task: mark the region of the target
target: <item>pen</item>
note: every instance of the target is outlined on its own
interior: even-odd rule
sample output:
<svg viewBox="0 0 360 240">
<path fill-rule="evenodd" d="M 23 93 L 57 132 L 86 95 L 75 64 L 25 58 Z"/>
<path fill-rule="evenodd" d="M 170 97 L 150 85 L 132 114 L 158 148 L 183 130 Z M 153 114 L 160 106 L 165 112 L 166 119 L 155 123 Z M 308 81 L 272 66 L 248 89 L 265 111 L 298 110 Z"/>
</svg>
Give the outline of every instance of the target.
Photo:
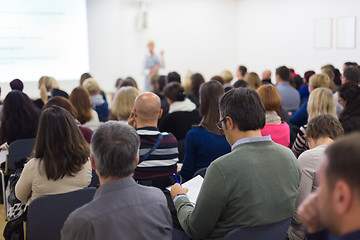
<svg viewBox="0 0 360 240">
<path fill-rule="evenodd" d="M 182 186 L 177 177 L 175 173 L 174 172 L 173 176 L 176 182 L 180 184 L 180 186 Z"/>
</svg>

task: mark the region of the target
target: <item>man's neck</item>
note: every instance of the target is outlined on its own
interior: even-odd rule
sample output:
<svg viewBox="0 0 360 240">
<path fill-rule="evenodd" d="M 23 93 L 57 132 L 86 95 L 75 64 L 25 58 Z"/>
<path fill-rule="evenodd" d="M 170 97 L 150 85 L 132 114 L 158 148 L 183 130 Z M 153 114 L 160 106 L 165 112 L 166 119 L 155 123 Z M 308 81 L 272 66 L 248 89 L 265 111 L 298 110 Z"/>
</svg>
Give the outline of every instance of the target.
<svg viewBox="0 0 360 240">
<path fill-rule="evenodd" d="M 136 128 L 151 127 L 156 127 L 157 129 L 158 125 L 157 127 L 158 122 L 157 121 L 155 122 L 138 122 L 137 120 L 136 124 Z"/>
<path fill-rule="evenodd" d="M 244 131 L 246 132 L 240 131 L 236 131 L 238 132 L 233 133 L 233 138 L 232 136 L 233 142 L 231 144 L 231 146 L 237 142 L 238 140 L 246 138 L 258 137 L 262 137 L 261 132 L 260 130 L 251 130 L 249 131 Z"/>
</svg>

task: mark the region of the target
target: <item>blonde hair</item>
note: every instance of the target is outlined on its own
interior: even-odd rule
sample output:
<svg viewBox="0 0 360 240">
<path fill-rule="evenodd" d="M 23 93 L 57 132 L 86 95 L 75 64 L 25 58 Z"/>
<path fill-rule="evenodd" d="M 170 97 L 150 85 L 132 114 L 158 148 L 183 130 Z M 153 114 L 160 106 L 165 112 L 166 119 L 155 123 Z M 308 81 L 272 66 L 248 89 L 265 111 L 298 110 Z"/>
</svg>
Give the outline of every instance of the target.
<svg viewBox="0 0 360 240">
<path fill-rule="evenodd" d="M 310 77 L 309 81 L 310 87 L 311 85 L 314 89 L 317 88 L 321 87 L 328 88 L 330 87 L 330 83 L 331 81 L 328 75 L 324 74 L 325 73 L 321 73 L 319 74 L 315 74 Z"/>
<path fill-rule="evenodd" d="M 323 114 L 329 114 L 337 118 L 335 100 L 334 100 L 332 91 L 328 88 L 320 87 L 321 88 L 317 88 L 310 93 L 307 109 L 308 115 L 308 121 L 309 121 L 316 116 Z"/>
<path fill-rule="evenodd" d="M 249 88 L 253 90 L 255 90 L 259 87 L 261 86 L 261 81 L 257 73 L 253 72 L 252 72 L 245 74 L 245 81 L 249 84 Z"/>
<path fill-rule="evenodd" d="M 46 104 L 48 100 L 48 94 L 46 93 L 50 92 L 53 88 L 59 88 L 59 86 L 55 78 L 47 76 L 43 76 L 39 79 L 38 86 L 39 90 L 40 88 L 40 97 L 44 104 Z"/>
<path fill-rule="evenodd" d="M 134 106 L 134 104 L 136 97 L 140 94 L 139 90 L 133 87 L 129 86 L 125 87 L 121 87 L 116 94 L 113 100 L 111 107 L 111 111 L 118 119 L 119 120 L 127 120 L 129 117 Z"/>
<path fill-rule="evenodd" d="M 225 84 L 230 84 L 230 83 L 233 79 L 233 75 L 229 70 L 226 70 L 222 71 L 220 75 L 223 79 Z"/>
<path fill-rule="evenodd" d="M 189 70 L 187 70 L 184 80 L 184 83 L 183 84 L 186 94 L 190 94 L 192 93 L 191 90 L 191 86 L 192 80 L 191 82 L 191 77 L 193 74 L 193 72 Z"/>
<path fill-rule="evenodd" d="M 86 79 L 83 83 L 83 86 L 87 89 L 90 95 L 91 96 L 99 94 L 101 91 L 99 84 L 94 79 L 90 78 Z"/>
</svg>

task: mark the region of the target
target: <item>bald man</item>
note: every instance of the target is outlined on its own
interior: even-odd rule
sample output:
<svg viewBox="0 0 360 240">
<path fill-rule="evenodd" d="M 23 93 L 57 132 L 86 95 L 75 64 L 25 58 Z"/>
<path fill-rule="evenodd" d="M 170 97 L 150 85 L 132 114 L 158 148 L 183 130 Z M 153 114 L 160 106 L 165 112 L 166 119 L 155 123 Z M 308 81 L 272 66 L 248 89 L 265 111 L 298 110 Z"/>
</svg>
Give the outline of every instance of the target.
<svg viewBox="0 0 360 240">
<path fill-rule="evenodd" d="M 262 74 L 262 82 L 263 86 L 265 84 L 272 84 L 271 79 L 271 71 L 267 69 L 268 70 L 264 70 L 264 72 Z"/>
<path fill-rule="evenodd" d="M 140 158 L 139 163 L 134 173 L 134 177 L 140 184 L 157 187 L 163 190 L 175 182 L 172 176 L 177 171 L 178 153 L 177 139 L 170 133 L 164 132 L 160 132 L 157 127 L 158 119 L 162 116 L 161 101 L 157 94 L 146 92 L 136 98 L 133 110 L 128 121 L 129 125 L 134 127 L 140 137 L 140 148 L 139 152 Z"/>
</svg>

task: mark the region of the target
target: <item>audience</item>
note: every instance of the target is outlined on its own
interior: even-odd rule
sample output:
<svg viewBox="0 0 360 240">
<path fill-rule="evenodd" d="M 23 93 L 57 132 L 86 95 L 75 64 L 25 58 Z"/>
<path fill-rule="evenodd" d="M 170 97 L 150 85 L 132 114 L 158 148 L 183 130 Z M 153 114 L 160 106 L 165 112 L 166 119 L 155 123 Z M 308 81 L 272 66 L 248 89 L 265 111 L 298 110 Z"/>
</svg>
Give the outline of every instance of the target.
<svg viewBox="0 0 360 240">
<path fill-rule="evenodd" d="M 236 73 L 237 80 L 244 80 L 244 78 L 247 72 L 247 68 L 245 66 L 241 65 L 240 65 L 237 70 Z"/>
<path fill-rule="evenodd" d="M 261 99 L 265 109 L 265 125 L 261 132 L 262 136 L 270 135 L 271 139 L 276 143 L 280 144 L 286 147 L 290 147 L 290 129 L 288 124 L 282 120 L 281 116 L 282 112 L 281 103 L 281 98 L 276 88 L 271 84 L 266 84 L 257 89 L 257 93 L 258 93 Z"/>
<path fill-rule="evenodd" d="M 140 93 L 140 91 L 136 88 L 131 86 L 127 86 L 125 87 L 121 87 L 115 95 L 111 105 L 110 117 L 108 118 L 111 120 L 116 120 L 120 121 L 127 122 L 133 108 L 135 99 Z"/>
<path fill-rule="evenodd" d="M 249 88 L 253 90 L 255 90 L 261 86 L 261 81 L 257 73 L 253 72 L 248 72 L 250 73 L 247 73 L 245 77 L 245 81 L 249 84 Z"/>
<path fill-rule="evenodd" d="M 244 80 L 240 79 L 241 80 L 237 80 L 233 85 L 234 88 L 249 88 L 249 84 Z"/>
<path fill-rule="evenodd" d="M 130 86 L 135 88 L 138 89 L 137 83 L 136 83 L 135 79 L 131 77 L 127 77 L 127 78 L 122 81 L 121 80 L 120 87 L 118 88 Z"/>
<path fill-rule="evenodd" d="M 45 110 L 50 107 L 55 105 L 63 108 L 69 112 L 73 117 L 76 121 L 79 126 L 79 128 L 83 135 L 86 141 L 90 144 L 91 139 L 92 135 L 92 130 L 86 127 L 81 126 L 79 125 L 80 123 L 77 119 L 78 114 L 76 109 L 75 108 L 68 99 L 64 98 L 65 97 L 55 96 L 57 97 L 53 97 L 44 105 L 43 110 Z"/>
<path fill-rule="evenodd" d="M 318 190 L 309 196 L 299 208 L 299 212 L 300 220 L 305 224 L 308 234 L 308 239 L 313 240 L 318 240 L 335 239 L 328 233 L 330 233 L 338 239 L 348 240 L 360 238 L 360 225 L 359 227 L 360 217 L 359 213 L 360 205 L 360 174 L 360 153 L 359 134 L 353 134 L 348 136 L 344 137 L 328 147 L 317 174 L 320 186 Z"/>
<path fill-rule="evenodd" d="M 132 175 L 139 159 L 138 152 L 140 143 L 139 137 L 134 129 L 126 124 L 117 122 L 108 122 L 101 125 L 94 134 L 91 144 L 91 160 L 92 164 L 99 176 L 100 182 L 100 186 L 91 202 L 76 210 L 69 216 L 64 225 L 61 233 L 62 239 L 71 240 L 77 240 L 84 239 L 88 240 L 99 239 L 172 239 L 172 225 L 171 218 L 166 199 L 163 193 L 158 189 L 139 185 L 133 180 Z"/>
<path fill-rule="evenodd" d="M 98 115 L 96 111 L 92 109 L 89 94 L 86 88 L 80 86 L 75 88 L 74 88 L 70 95 L 69 99 L 77 111 L 78 115 L 78 116 L 77 120 L 80 122 L 81 126 L 87 127 L 93 131 L 100 125 L 100 123 Z"/>
<path fill-rule="evenodd" d="M 180 75 L 176 72 L 169 72 L 167 76 L 167 84 L 169 84 L 173 82 L 176 82 L 181 84 L 181 79 Z"/>
<path fill-rule="evenodd" d="M 305 73 L 303 79 L 303 83 L 301 87 L 299 88 L 299 92 L 301 100 L 301 104 L 305 102 L 308 98 L 310 93 L 309 90 L 308 86 L 310 77 L 315 74 L 315 72 L 311 70 L 306 72 Z"/>
<path fill-rule="evenodd" d="M 10 84 L 11 90 L 16 90 L 23 91 L 24 86 L 22 81 L 19 79 L 15 79 L 11 81 Z"/>
<path fill-rule="evenodd" d="M 225 71 L 222 71 L 220 75 L 224 81 L 223 88 L 224 86 L 224 91 L 226 92 L 232 89 L 231 81 L 234 79 L 232 78 L 234 78 L 232 73 L 228 70 L 223 70 Z"/>
<path fill-rule="evenodd" d="M 301 126 L 306 125 L 308 118 L 307 106 L 308 104 L 308 99 L 306 99 L 301 105 L 299 109 L 291 115 L 290 119 L 290 123 L 298 127 L 298 128 Z M 331 82 L 330 78 L 325 74 L 315 74 L 311 76 L 309 80 L 309 84 L 308 89 L 310 94 L 314 89 L 321 87 L 328 88 L 330 88 Z"/>
<path fill-rule="evenodd" d="M 40 112 L 26 94 L 18 90 L 13 90 L 7 94 L 3 103 L 1 123 L 0 134 L 1 141 L 5 142 L 9 145 L 16 140 L 22 139 L 35 138 L 37 133 Z"/>
<path fill-rule="evenodd" d="M 273 142 L 269 136 L 262 137 L 260 130 L 265 126 L 265 110 L 258 94 L 252 90 L 239 88 L 228 92 L 220 99 L 219 108 L 221 119 L 219 123 L 232 149 L 231 153 L 225 155 L 212 162 L 208 168 L 201 189 L 194 207 L 186 196 L 187 190 L 176 183 L 171 189 L 171 195 L 174 201 L 180 224 L 190 238 L 199 239 L 205 238 L 210 239 L 221 239 L 230 231 L 235 228 L 261 226 L 281 221 L 293 216 L 300 178 L 300 173 L 298 163 L 292 152 L 287 148 Z"/>
<path fill-rule="evenodd" d="M 134 177 L 137 182 L 143 185 L 154 186 L 163 190 L 174 183 L 174 179 L 172 175 L 177 171 L 178 152 L 177 141 L 173 134 L 165 132 L 159 132 L 158 126 L 158 119 L 162 116 L 161 102 L 159 97 L 155 93 L 146 92 L 138 96 L 135 101 L 134 107 L 128 121 L 129 125 L 134 127 L 137 133 L 140 137 L 140 146 L 139 150 L 140 160 L 134 172 Z"/>
<path fill-rule="evenodd" d="M 347 82 L 340 86 L 338 99 L 344 110 L 340 114 L 339 119 L 343 127 L 346 134 L 356 131 L 360 131 L 360 87 L 358 83 L 352 82 Z"/>
<path fill-rule="evenodd" d="M 88 91 L 90 95 L 90 101 L 92 105 L 92 107 L 98 114 L 99 120 L 102 122 L 106 122 L 108 119 L 109 113 L 109 109 L 107 100 L 102 97 L 100 87 L 96 81 L 91 78 L 88 78 L 83 84 L 83 85 Z"/>
<path fill-rule="evenodd" d="M 262 83 L 263 85 L 268 84 L 272 84 L 271 78 L 271 74 L 272 74 L 270 70 L 266 69 L 268 70 L 264 70 L 262 74 Z"/>
<path fill-rule="evenodd" d="M 209 166 L 212 161 L 225 154 L 229 153 L 231 149 L 226 139 L 222 130 L 218 129 L 217 124 L 220 117 L 219 115 L 218 104 L 220 97 L 225 93 L 222 85 L 215 81 L 210 81 L 201 85 L 200 92 L 200 97 L 201 101 L 200 108 L 200 114 L 202 117 L 200 124 L 196 127 L 192 129 L 186 134 L 185 147 L 185 153 L 182 167 L 180 173 L 184 180 L 188 180 L 193 177 L 193 174 L 198 170 Z"/>
<path fill-rule="evenodd" d="M 80 82 L 79 86 L 83 86 L 84 81 L 88 79 L 88 78 L 92 78 L 92 75 L 89 73 L 83 73 L 80 78 L 80 80 L 79 84 Z"/>
<path fill-rule="evenodd" d="M 57 106 L 53 106 L 44 110 L 40 118 L 38 131 L 34 148 L 33 158 L 28 161 L 24 168 L 15 188 L 16 197 L 22 202 L 29 204 L 33 200 L 39 197 L 46 195 L 65 193 L 81 189 L 88 186 L 91 180 L 92 174 L 91 164 L 89 158 L 89 147 L 71 114 L 63 108 Z"/>
<path fill-rule="evenodd" d="M 203 84 L 205 81 L 204 77 L 199 73 L 194 73 L 196 74 L 192 74 L 190 78 L 191 82 L 190 89 L 190 94 L 187 95 L 187 99 L 188 98 L 195 104 L 198 109 L 199 105 L 199 91 L 201 84 Z"/>
<path fill-rule="evenodd" d="M 61 96 L 67 98 L 69 98 L 69 96 L 66 92 L 59 89 L 59 85 L 56 80 L 55 78 L 47 76 L 43 76 L 39 79 L 38 86 L 39 90 L 40 88 L 40 99 L 35 100 L 34 102 L 36 106 L 40 109 L 44 108 L 43 107 L 47 102 L 50 97 L 55 96 Z"/>
<path fill-rule="evenodd" d="M 330 89 L 321 87 L 314 90 L 310 93 L 307 109 L 308 115 L 308 121 L 309 121 L 316 116 L 322 114 L 328 114 L 332 115 L 336 118 L 336 109 L 334 100 L 332 95 L 332 91 Z M 292 147 L 292 150 L 296 156 L 300 155 L 303 152 L 309 149 L 308 143 L 306 140 L 306 124 L 300 128 L 295 141 Z"/>
<path fill-rule="evenodd" d="M 298 196 L 296 202 L 296 209 L 303 202 L 305 198 L 318 188 L 319 184 L 316 172 L 323 158 L 325 150 L 328 146 L 333 143 L 335 139 L 343 134 L 343 129 L 338 119 L 332 115 L 328 114 L 323 114 L 315 117 L 311 120 L 307 126 L 306 137 L 309 144 L 310 150 L 303 152 L 298 158 L 302 174 Z M 303 240 L 305 237 L 305 230 L 296 212 L 295 214 L 288 232 L 288 236 L 290 240 Z"/>
<path fill-rule="evenodd" d="M 291 77 L 289 69 L 285 66 L 282 66 L 276 69 L 276 81 L 277 85 L 276 86 L 278 90 L 281 97 L 282 102 L 282 106 L 285 110 L 289 112 L 293 112 L 297 110 L 299 108 L 300 104 L 300 96 L 298 91 L 293 87 L 290 84 Z"/>
</svg>

